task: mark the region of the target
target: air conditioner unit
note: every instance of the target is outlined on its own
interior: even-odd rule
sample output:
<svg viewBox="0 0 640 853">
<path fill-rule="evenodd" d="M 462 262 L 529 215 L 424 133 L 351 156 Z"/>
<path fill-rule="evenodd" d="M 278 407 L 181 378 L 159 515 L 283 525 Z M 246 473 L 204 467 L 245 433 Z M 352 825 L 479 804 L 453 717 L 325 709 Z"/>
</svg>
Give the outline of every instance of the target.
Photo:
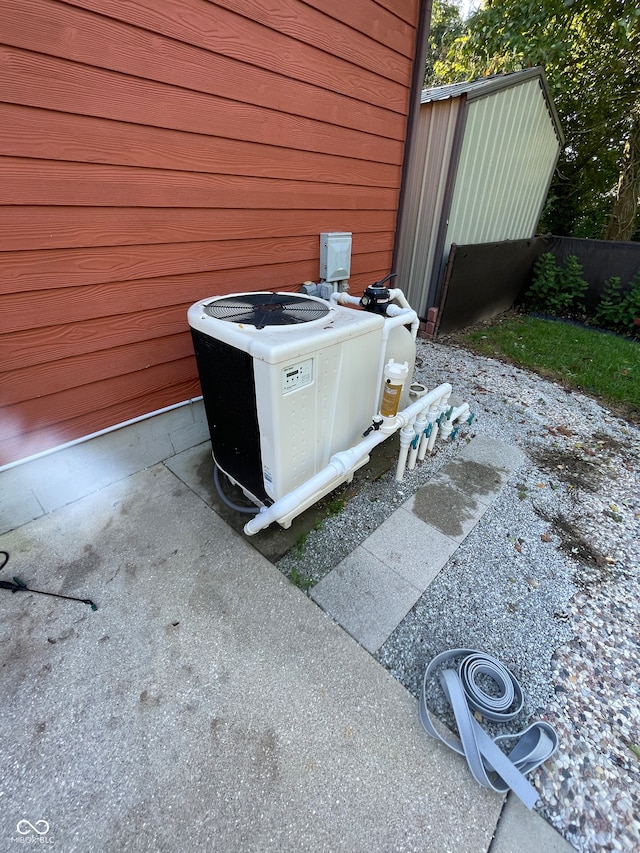
<svg viewBox="0 0 640 853">
<path fill-rule="evenodd" d="M 315 297 L 289 293 L 256 292 L 226 295 L 200 301 L 189 308 L 188 315 L 216 465 L 258 505 L 269 505 L 302 484 L 325 466 L 333 453 L 358 443 L 376 411 L 380 392 L 378 367 L 383 345 L 383 316 L 332 304 Z"/>
</svg>

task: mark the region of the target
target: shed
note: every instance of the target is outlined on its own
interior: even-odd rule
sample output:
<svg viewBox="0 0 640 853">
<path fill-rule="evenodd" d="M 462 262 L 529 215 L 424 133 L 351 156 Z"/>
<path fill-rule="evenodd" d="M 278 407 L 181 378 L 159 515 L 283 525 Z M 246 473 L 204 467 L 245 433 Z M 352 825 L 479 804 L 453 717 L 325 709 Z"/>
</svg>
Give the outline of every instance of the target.
<svg viewBox="0 0 640 853">
<path fill-rule="evenodd" d="M 3 334 L 0 338 L 0 467 L 182 405 L 201 395 L 185 309 L 198 299 L 236 291 L 297 290 L 303 281 L 317 277 L 320 233 L 333 230 L 353 232 L 351 284 L 355 293 L 390 271 L 408 122 L 419 100 L 430 4 L 421 0 L 275 0 L 266 4 L 245 0 L 75 0 L 14 0 L 4 17 L 0 62 L 0 299 Z"/>
<path fill-rule="evenodd" d="M 423 90 L 419 115 L 414 127 L 413 145 L 406 168 L 406 181 L 401 212 L 395 265 L 400 286 L 421 317 L 438 302 L 443 272 L 452 242 L 459 245 L 531 238 L 535 233 L 564 139 L 543 69 L 536 67 L 517 72 Z"/>
</svg>

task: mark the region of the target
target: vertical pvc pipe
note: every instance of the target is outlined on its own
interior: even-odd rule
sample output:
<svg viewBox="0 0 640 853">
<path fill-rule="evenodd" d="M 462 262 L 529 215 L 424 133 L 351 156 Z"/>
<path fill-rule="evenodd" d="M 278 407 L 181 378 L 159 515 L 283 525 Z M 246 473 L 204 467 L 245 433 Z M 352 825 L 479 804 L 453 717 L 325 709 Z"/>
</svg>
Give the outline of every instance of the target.
<svg viewBox="0 0 640 853">
<path fill-rule="evenodd" d="M 423 431 L 420 441 L 418 452 L 418 461 L 422 462 L 425 458 L 427 449 L 428 441 L 431 431 L 433 427 L 433 421 L 428 420 L 426 427 Z"/>
<path fill-rule="evenodd" d="M 430 453 L 432 452 L 439 429 L 438 421 L 433 421 L 431 433 L 428 440 L 427 447 L 427 452 Z"/>
<path fill-rule="evenodd" d="M 419 448 L 425 430 L 427 426 L 427 419 L 425 411 L 421 411 L 416 418 L 414 425 L 414 429 L 415 431 L 408 457 L 407 466 L 409 470 L 414 470 Z"/>
<path fill-rule="evenodd" d="M 414 437 L 415 433 L 413 426 L 413 421 L 409 421 L 400 431 L 400 451 L 398 459 L 395 477 L 396 481 L 401 481 L 404 475 L 409 448 Z"/>
</svg>

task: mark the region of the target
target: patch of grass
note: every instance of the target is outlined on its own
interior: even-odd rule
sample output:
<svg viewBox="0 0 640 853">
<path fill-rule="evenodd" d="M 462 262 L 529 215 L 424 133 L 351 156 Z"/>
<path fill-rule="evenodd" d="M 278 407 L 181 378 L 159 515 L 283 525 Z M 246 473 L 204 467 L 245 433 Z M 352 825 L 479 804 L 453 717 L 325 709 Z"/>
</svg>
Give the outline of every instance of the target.
<svg viewBox="0 0 640 853">
<path fill-rule="evenodd" d="M 584 392 L 595 397 L 622 416 L 640 422 L 640 342 L 569 323 L 521 315 L 508 315 L 494 323 L 458 332 L 449 337 L 456 343 L 481 354 L 506 360 L 515 365 L 535 372 L 570 389 Z"/>
<path fill-rule="evenodd" d="M 321 529 L 326 519 L 340 514 L 348 502 L 346 497 L 337 497 L 320 505 L 322 510 L 320 514 L 315 520 L 312 528 L 317 531 Z"/>
<path fill-rule="evenodd" d="M 308 534 L 306 533 L 301 533 L 297 538 L 294 544 L 291 549 L 291 553 L 297 558 L 300 559 L 304 553 L 304 549 Z"/>
<path fill-rule="evenodd" d="M 340 514 L 344 508 L 347 502 L 345 498 L 339 497 L 329 502 L 327 508 L 327 515 L 332 516 Z"/>
<path fill-rule="evenodd" d="M 312 579 L 298 570 L 297 567 L 293 567 L 289 575 L 290 582 L 300 589 L 305 592 L 312 587 L 314 583 Z"/>
</svg>

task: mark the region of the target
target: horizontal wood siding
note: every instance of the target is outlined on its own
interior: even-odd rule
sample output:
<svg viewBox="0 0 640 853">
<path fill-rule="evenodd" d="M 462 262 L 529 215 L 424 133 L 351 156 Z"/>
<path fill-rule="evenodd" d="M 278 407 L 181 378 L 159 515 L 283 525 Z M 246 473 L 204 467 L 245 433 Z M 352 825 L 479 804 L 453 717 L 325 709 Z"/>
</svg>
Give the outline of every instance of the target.
<svg viewBox="0 0 640 853">
<path fill-rule="evenodd" d="M 141 0 L 135 4 L 116 0 L 0 0 L 0 304 L 2 315 L 0 346 L 0 466 L 200 394 L 185 309 L 199 298 L 246 290 L 298 290 L 301 281 L 318 278 L 319 233 L 328 230 L 353 231 L 352 292 L 389 272 L 394 239 L 419 0 Z"/>
</svg>

